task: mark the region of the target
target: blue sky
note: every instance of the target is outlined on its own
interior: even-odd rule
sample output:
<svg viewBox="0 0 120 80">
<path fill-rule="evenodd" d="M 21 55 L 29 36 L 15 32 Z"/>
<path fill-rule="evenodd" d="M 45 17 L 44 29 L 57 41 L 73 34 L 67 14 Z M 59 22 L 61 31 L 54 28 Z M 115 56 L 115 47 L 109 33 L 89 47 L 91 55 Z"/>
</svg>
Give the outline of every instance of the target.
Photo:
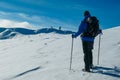
<svg viewBox="0 0 120 80">
<path fill-rule="evenodd" d="M 6 26 L 12 26 L 12 24 L 16 26 L 14 22 L 15 22 L 18 24 L 22 24 L 24 25 L 19 25 L 17 26 L 22 26 L 26 25 L 28 26 L 32 25 L 35 27 L 47 27 L 54 26 L 56 27 L 61 26 L 65 28 L 78 29 L 78 27 L 80 23 L 83 18 L 83 13 L 85 10 L 89 10 L 92 16 L 93 15 L 99 18 L 101 28 L 105 29 L 113 27 L 120 26 L 120 0 L 0 0 L 0 19 L 1 23 L 0 24 L 4 24 L 2 23 L 9 24 Z M 0 25 L 0 26 L 4 26 L 5 25 Z"/>
</svg>

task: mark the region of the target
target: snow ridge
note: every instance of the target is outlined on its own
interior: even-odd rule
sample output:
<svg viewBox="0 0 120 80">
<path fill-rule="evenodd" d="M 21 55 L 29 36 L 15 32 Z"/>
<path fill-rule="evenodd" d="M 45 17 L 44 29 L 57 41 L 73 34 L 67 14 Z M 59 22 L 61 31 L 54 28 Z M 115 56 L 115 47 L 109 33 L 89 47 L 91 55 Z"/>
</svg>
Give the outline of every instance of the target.
<svg viewBox="0 0 120 80">
<path fill-rule="evenodd" d="M 44 28 L 36 30 L 29 29 L 25 28 L 0 28 L 0 39 L 7 39 L 15 37 L 17 34 L 29 35 L 33 35 L 43 33 L 52 33 L 52 32 L 60 34 L 71 34 L 75 32 L 69 31 L 60 30 L 53 28 Z"/>
</svg>

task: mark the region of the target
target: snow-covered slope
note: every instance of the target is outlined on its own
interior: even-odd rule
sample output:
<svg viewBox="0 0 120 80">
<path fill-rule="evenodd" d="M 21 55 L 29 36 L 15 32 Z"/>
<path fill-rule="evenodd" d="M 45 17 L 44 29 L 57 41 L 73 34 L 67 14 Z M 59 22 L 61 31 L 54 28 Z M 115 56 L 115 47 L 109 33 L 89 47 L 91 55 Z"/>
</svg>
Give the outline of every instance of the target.
<svg viewBox="0 0 120 80">
<path fill-rule="evenodd" d="M 104 30 L 103 33 L 101 41 L 100 60 L 100 64 L 98 65 L 97 64 L 98 41 L 99 37 L 96 37 L 93 53 L 94 59 L 94 65 L 98 66 L 97 69 L 98 71 L 95 73 L 86 73 L 81 71 L 82 68 L 84 68 L 83 54 L 82 49 L 81 41 L 79 37 L 75 39 L 74 38 L 73 58 L 72 68 L 71 72 L 69 69 L 70 63 L 71 43 L 71 34 L 61 35 L 62 34 L 52 33 L 42 33 L 34 35 L 18 35 L 11 39 L 0 40 L 0 80 L 119 80 L 120 78 L 120 34 L 120 27 L 117 27 L 112 29 Z"/>
</svg>

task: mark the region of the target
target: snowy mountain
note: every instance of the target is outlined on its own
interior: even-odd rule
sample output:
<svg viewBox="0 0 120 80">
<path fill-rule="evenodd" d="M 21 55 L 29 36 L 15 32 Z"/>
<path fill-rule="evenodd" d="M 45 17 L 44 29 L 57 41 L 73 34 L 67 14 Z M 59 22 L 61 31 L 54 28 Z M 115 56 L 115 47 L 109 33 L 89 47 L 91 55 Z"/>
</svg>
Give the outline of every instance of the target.
<svg viewBox="0 0 120 80">
<path fill-rule="evenodd" d="M 70 34 L 74 32 L 70 31 L 66 31 L 60 30 L 53 28 L 45 28 L 36 30 L 24 28 L 0 28 L 0 39 L 7 39 L 15 37 L 17 34 L 30 35 L 38 34 L 43 33 L 52 33 L 52 32 L 60 34 Z"/>
<path fill-rule="evenodd" d="M 73 57 L 72 68 L 71 72 L 69 69 L 70 65 L 71 42 L 71 31 L 65 32 L 67 31 L 61 31 L 54 29 L 50 30 L 46 29 L 36 30 L 38 31 L 33 30 L 17 28 L 13 29 L 9 28 L 0 28 L 0 32 L 1 38 L 5 40 L 0 40 L 0 80 L 119 80 L 120 78 L 120 34 L 120 27 L 116 27 L 114 28 L 108 29 L 103 31 L 103 34 L 101 38 L 100 59 L 100 63 L 101 64 L 97 65 L 98 53 L 98 43 L 99 37 L 100 36 L 96 37 L 94 47 L 93 53 L 94 63 L 97 67 L 96 70 L 98 70 L 94 73 L 89 73 L 83 72 L 80 70 L 84 68 L 84 65 L 82 47 L 81 41 L 79 37 L 75 39 L 74 38 Z"/>
</svg>

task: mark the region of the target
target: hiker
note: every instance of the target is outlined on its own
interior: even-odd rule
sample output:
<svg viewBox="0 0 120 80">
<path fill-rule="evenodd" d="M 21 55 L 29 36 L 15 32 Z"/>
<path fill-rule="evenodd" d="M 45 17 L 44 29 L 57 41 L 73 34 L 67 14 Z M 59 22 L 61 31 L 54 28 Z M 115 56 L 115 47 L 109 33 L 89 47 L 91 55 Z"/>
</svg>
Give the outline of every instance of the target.
<svg viewBox="0 0 120 80">
<path fill-rule="evenodd" d="M 61 26 L 59 26 L 59 30 L 61 30 Z"/>
<path fill-rule="evenodd" d="M 77 32 L 73 34 L 72 33 L 72 38 L 76 38 L 77 37 L 81 34 L 82 45 L 83 47 L 84 58 L 85 68 L 84 67 L 83 71 L 90 72 L 90 70 L 93 66 L 93 59 L 92 52 L 94 41 L 96 35 L 94 36 L 92 36 L 88 33 L 87 32 L 87 30 L 90 30 L 86 27 L 88 27 L 88 23 L 90 22 L 91 15 L 89 11 L 85 11 L 84 14 L 84 18 L 79 27 L 78 32 Z M 101 33 L 101 30 L 99 30 L 99 33 Z M 87 35 L 85 34 L 87 33 Z"/>
</svg>

